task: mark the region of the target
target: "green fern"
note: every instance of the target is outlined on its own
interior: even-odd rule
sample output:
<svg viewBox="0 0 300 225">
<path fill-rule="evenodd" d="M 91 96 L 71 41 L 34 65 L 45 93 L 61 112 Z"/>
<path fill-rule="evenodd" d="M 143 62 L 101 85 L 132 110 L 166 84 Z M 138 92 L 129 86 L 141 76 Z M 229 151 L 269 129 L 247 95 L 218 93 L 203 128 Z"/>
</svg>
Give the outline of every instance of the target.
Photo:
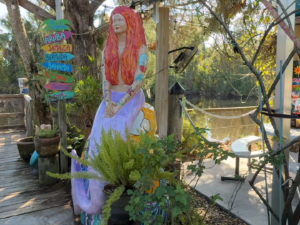
<svg viewBox="0 0 300 225">
<path fill-rule="evenodd" d="M 138 148 L 138 144 L 134 140 L 130 139 L 128 130 L 127 133 L 127 140 L 124 140 L 122 136 L 119 132 L 111 130 L 111 129 L 107 132 L 102 128 L 101 144 L 97 146 L 98 151 L 98 155 L 92 154 L 93 156 L 88 159 L 83 159 L 73 155 L 69 153 L 61 146 L 61 150 L 65 153 L 64 154 L 91 168 L 100 174 L 100 177 L 99 175 L 87 172 L 80 172 L 73 174 L 55 174 L 47 172 L 48 175 L 59 179 L 66 179 L 77 178 L 94 179 L 101 180 L 109 183 L 115 186 L 123 185 L 127 187 L 132 187 L 137 180 L 138 177 L 143 168 L 142 159 L 143 156 L 140 154 L 135 154 Z"/>
</svg>

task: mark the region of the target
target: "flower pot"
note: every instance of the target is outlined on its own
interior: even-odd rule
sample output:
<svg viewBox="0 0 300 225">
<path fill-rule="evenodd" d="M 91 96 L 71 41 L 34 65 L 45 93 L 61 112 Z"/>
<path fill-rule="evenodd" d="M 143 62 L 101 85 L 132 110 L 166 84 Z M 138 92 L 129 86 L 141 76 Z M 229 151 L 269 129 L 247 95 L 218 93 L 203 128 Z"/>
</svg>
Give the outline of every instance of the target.
<svg viewBox="0 0 300 225">
<path fill-rule="evenodd" d="M 58 136 L 50 138 L 40 138 L 36 136 L 34 138 L 34 143 L 36 150 L 39 155 L 39 157 L 46 158 L 48 158 L 55 157 L 58 152 L 59 152 L 59 148 L 60 136 Z"/>
<path fill-rule="evenodd" d="M 35 144 L 34 146 L 33 138 L 27 137 L 23 138 L 22 138 L 18 140 L 17 141 L 17 146 L 19 153 L 20 156 L 24 161 L 29 162 L 32 155 L 35 149 Z"/>
<path fill-rule="evenodd" d="M 114 222 L 128 222 L 130 217 L 129 214 L 129 212 L 125 210 L 125 208 L 128 204 L 129 206 L 130 196 L 126 192 L 122 194 L 118 200 L 111 204 L 111 213 L 110 220 L 112 220 Z M 105 198 L 105 202 L 109 199 L 110 195 L 107 190 L 111 190 L 112 186 L 108 184 L 108 185 L 105 186 L 103 191 L 104 193 Z"/>
</svg>

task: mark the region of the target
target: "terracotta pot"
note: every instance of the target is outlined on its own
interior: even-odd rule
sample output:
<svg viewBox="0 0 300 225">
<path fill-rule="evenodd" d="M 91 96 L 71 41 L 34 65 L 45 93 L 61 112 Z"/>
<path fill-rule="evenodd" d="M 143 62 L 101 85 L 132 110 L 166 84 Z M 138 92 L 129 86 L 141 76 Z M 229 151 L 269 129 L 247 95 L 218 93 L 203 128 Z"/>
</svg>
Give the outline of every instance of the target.
<svg viewBox="0 0 300 225">
<path fill-rule="evenodd" d="M 34 138 L 34 143 L 36 150 L 39 155 L 39 157 L 45 158 L 49 158 L 57 156 L 56 155 L 59 151 L 60 136 L 58 136 L 51 138 L 40 138 L 36 136 Z"/>
<path fill-rule="evenodd" d="M 17 146 L 19 153 L 20 156 L 24 161 L 29 162 L 32 155 L 35 149 L 35 144 L 34 146 L 33 138 L 27 137 L 23 138 L 22 138 L 18 140 L 17 141 Z"/>
</svg>

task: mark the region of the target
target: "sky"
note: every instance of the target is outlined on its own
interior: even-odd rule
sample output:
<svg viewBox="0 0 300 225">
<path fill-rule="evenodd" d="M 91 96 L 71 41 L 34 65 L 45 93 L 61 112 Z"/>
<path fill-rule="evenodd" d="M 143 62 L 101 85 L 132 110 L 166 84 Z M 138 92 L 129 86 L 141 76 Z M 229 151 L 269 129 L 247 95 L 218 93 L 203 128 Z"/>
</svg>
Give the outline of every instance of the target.
<svg viewBox="0 0 300 225">
<path fill-rule="evenodd" d="M 6 5 L 2 3 L 0 3 L 0 18 L 2 18 L 6 17 L 7 13 L 8 13 L 7 10 Z M 21 7 L 20 6 L 21 13 L 24 17 L 27 13 L 26 14 L 27 10 L 26 10 Z"/>
</svg>

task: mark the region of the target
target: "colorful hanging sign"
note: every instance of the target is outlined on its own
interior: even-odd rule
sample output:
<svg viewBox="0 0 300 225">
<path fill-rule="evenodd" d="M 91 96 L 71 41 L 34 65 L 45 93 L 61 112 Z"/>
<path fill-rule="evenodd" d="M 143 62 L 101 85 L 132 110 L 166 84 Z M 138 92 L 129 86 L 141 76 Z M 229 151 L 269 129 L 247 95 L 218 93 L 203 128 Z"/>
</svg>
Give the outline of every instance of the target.
<svg viewBox="0 0 300 225">
<path fill-rule="evenodd" d="M 49 71 L 49 70 L 45 72 L 45 76 L 49 79 L 51 80 L 49 81 L 57 81 L 67 83 L 75 82 L 75 81 L 72 77 L 62 74 L 58 73 L 54 71 Z"/>
<path fill-rule="evenodd" d="M 66 30 L 70 31 L 71 30 L 69 26 L 65 25 L 60 25 L 48 24 L 50 25 L 46 25 L 43 29 L 45 31 L 62 31 Z"/>
<path fill-rule="evenodd" d="M 70 44 L 48 44 L 43 46 L 42 45 L 41 49 L 47 52 L 72 52 L 72 45 Z"/>
<path fill-rule="evenodd" d="M 284 21 L 283 19 L 279 24 L 280 26 L 288 36 L 294 43 L 299 50 L 300 48 L 300 41 L 296 35 L 295 34 Z M 264 0 L 263 3 L 269 11 L 271 15 L 275 18 L 275 22 L 278 21 L 280 21 L 282 19 L 275 9 L 274 8 L 267 0 Z"/>
<path fill-rule="evenodd" d="M 72 91 L 62 91 L 64 92 L 59 92 L 47 95 L 46 97 L 48 101 L 55 101 L 59 100 L 68 99 L 74 97 L 75 93 Z"/>
<path fill-rule="evenodd" d="M 64 83 L 53 82 L 49 83 L 43 86 L 47 89 L 50 90 L 64 91 L 68 90 L 72 90 L 72 88 L 70 84 L 68 83 Z"/>
<path fill-rule="evenodd" d="M 68 64 L 57 63 L 53 62 L 47 62 L 40 64 L 42 65 L 48 69 L 53 70 L 57 70 L 67 72 L 72 72 L 73 68 L 73 66 Z"/>
<path fill-rule="evenodd" d="M 56 53 L 52 54 L 46 54 L 45 57 L 46 61 L 65 61 L 73 59 L 75 56 L 69 53 Z"/>
<path fill-rule="evenodd" d="M 70 22 L 68 20 L 64 19 L 56 20 L 52 19 L 48 19 L 46 20 L 41 24 L 44 25 L 70 25 Z"/>
<path fill-rule="evenodd" d="M 69 31 L 65 31 L 63 32 L 59 32 L 55 34 L 47 36 L 44 37 L 44 40 L 46 44 L 49 44 L 65 40 L 69 39 L 73 34 L 73 33 Z"/>
</svg>

